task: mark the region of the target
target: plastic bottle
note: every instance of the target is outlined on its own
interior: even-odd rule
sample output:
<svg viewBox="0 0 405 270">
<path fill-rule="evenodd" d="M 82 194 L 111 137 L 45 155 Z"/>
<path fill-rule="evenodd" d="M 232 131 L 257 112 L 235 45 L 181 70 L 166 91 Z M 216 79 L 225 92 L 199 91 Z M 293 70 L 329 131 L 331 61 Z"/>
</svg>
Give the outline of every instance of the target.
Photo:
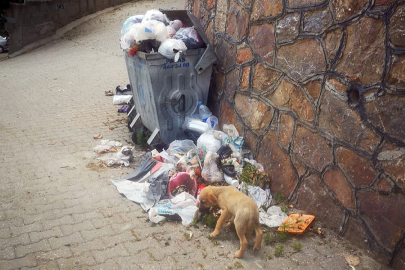
<svg viewBox="0 0 405 270">
<path fill-rule="evenodd" d="M 212 114 L 208 107 L 203 104 L 201 103 L 203 102 L 199 102 L 198 104 L 199 110 L 199 116 L 202 121 L 206 122 L 207 118 L 211 116 Z"/>
</svg>

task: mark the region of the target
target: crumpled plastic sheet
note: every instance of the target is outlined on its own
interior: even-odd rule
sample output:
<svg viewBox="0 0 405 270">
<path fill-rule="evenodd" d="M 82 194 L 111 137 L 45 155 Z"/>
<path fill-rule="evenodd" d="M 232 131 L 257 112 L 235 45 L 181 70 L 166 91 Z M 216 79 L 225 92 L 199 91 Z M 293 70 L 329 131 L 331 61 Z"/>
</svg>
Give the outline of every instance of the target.
<svg viewBox="0 0 405 270">
<path fill-rule="evenodd" d="M 264 207 L 269 207 L 271 203 L 272 199 L 272 197 L 270 189 L 263 190 L 263 189 L 257 186 L 247 185 L 243 182 L 239 185 L 238 189 L 245 194 L 246 194 L 254 200 L 259 208 Z"/>
<path fill-rule="evenodd" d="M 170 171 L 174 171 L 176 167 L 172 164 L 164 163 L 153 173 L 149 172 L 142 178 L 136 182 L 131 180 L 123 179 L 111 179 L 111 181 L 117 188 L 118 192 L 122 194 L 130 200 L 135 202 L 139 204 L 146 212 L 160 200 L 168 197 L 167 193 L 168 175 Z"/>
<path fill-rule="evenodd" d="M 107 166 L 110 167 L 117 165 L 123 165 L 127 167 L 130 165 L 130 161 L 132 160 L 133 156 L 133 147 L 129 146 L 123 146 L 119 152 L 106 154 L 96 159 L 104 161 Z"/>
<path fill-rule="evenodd" d="M 178 215 L 182 219 L 182 223 L 185 227 L 193 221 L 194 215 L 198 208 L 196 199 L 193 196 L 186 192 L 182 192 L 173 198 L 159 201 L 155 206 L 150 209 L 148 213 L 149 217 L 149 220 L 155 223 L 158 223 L 166 219 L 166 215 Z"/>
<path fill-rule="evenodd" d="M 266 210 L 268 211 L 264 211 L 261 207 L 259 210 L 259 221 L 260 223 L 269 227 L 277 227 L 281 226 L 283 222 L 287 219 L 288 215 L 282 211 L 280 207 L 278 206 L 271 206 L 271 207 Z"/>
</svg>

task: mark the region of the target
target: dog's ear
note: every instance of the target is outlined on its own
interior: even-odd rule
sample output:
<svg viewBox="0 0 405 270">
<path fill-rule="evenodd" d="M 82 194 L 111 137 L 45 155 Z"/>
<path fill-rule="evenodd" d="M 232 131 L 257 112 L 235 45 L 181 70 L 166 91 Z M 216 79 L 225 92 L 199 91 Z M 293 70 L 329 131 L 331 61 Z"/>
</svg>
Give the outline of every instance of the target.
<svg viewBox="0 0 405 270">
<path fill-rule="evenodd" d="M 207 196 L 208 201 L 210 204 L 211 205 L 216 206 L 217 204 L 217 199 L 216 195 L 212 192 L 210 192 Z"/>
</svg>

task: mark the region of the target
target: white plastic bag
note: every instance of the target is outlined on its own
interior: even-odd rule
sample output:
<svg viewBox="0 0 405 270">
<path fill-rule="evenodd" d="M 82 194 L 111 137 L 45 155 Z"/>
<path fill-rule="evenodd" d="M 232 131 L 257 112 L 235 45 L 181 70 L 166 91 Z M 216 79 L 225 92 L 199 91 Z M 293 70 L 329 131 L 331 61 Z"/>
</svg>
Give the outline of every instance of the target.
<svg viewBox="0 0 405 270">
<path fill-rule="evenodd" d="M 282 225 L 283 222 L 288 218 L 287 214 L 283 212 L 279 206 L 272 206 L 266 210 L 268 211 L 266 213 L 261 207 L 259 210 L 259 223 L 267 226 L 271 228 L 276 228 Z"/>
<path fill-rule="evenodd" d="M 197 201 L 193 196 L 186 192 L 183 192 L 171 199 L 162 200 L 158 202 L 155 206 L 150 209 L 148 213 L 150 221 L 157 223 L 164 220 L 166 218 L 161 215 L 175 215 L 175 214 L 179 215 L 182 220 L 182 224 L 185 226 L 189 225 L 193 220 L 195 212 L 197 211 Z"/>
<path fill-rule="evenodd" d="M 143 21 L 149 21 L 153 20 L 154 21 L 158 21 L 163 23 L 166 25 L 167 25 L 169 21 L 166 15 L 161 12 L 161 11 L 154 9 L 150 10 L 148 10 L 145 14 L 143 18 Z"/>
<path fill-rule="evenodd" d="M 125 104 L 129 104 L 132 97 L 132 95 L 114 95 L 113 100 L 113 104 L 116 105 Z"/>
<path fill-rule="evenodd" d="M 147 195 L 149 190 L 150 184 L 145 182 L 135 182 L 128 180 L 114 180 L 112 179 L 111 181 L 116 187 L 119 193 L 123 194 L 126 197 L 130 200 L 140 204 L 141 207 L 146 211 L 151 208 L 155 204 L 155 200 L 153 198 L 149 198 Z"/>
<path fill-rule="evenodd" d="M 202 177 L 205 181 L 213 183 L 217 183 L 223 181 L 223 176 L 219 168 L 218 169 L 217 161 L 219 156 L 216 152 L 207 151 L 206 155 L 205 156 L 203 168 L 201 174 Z"/>
<path fill-rule="evenodd" d="M 187 50 L 186 46 L 182 40 L 170 39 L 166 39 L 166 40 L 162 42 L 158 50 L 159 53 L 166 57 L 170 59 L 175 59 L 176 63 L 180 57 L 181 53 Z"/>
</svg>

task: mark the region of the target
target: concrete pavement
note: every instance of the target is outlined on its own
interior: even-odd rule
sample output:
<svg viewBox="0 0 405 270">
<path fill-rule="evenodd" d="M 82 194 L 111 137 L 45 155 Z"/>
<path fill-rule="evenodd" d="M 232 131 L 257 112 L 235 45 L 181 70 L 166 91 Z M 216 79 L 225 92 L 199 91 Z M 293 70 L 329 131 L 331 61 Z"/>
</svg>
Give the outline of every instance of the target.
<svg viewBox="0 0 405 270">
<path fill-rule="evenodd" d="M 140 207 L 119 194 L 109 178 L 124 175 L 136 167 L 140 152 L 135 153 L 136 157 L 130 168 L 100 168 L 95 166 L 96 156 L 92 149 L 100 142 L 93 139 L 93 135 L 99 133 L 106 139 L 116 140 L 124 143 L 131 140 L 123 115 L 117 113 L 118 106 L 112 104 L 112 98 L 104 95 L 104 90 L 114 90 L 117 85 L 124 85 L 129 82 L 122 51 L 119 46 L 120 31 L 123 21 L 131 15 L 144 14 L 147 10 L 157 8 L 167 9 L 171 8 L 184 9 L 184 0 L 133 2 L 82 20 L 82 24 L 63 34 L 60 38 L 22 55 L 0 62 L 0 204 L 0 269 L 244 269 L 352 269 L 343 257 L 348 254 L 359 257 L 361 262 L 355 269 L 388 269 L 367 256 L 367 251 L 360 251 L 328 232 L 324 239 L 313 233 L 291 238 L 288 242 L 265 246 L 258 252 L 253 252 L 250 247 L 242 260 L 232 258 L 240 242 L 232 232 L 226 232 L 223 237 L 212 241 L 206 237 L 211 230 L 202 226 L 186 228 L 178 222 L 172 221 L 157 225 L 148 222 L 147 215 Z M 284 245 L 284 252 L 280 258 L 274 255 L 275 247 Z M 293 248 L 294 243 L 303 243 L 300 252 Z M 186 236 L 193 232 L 191 239 Z"/>
</svg>

